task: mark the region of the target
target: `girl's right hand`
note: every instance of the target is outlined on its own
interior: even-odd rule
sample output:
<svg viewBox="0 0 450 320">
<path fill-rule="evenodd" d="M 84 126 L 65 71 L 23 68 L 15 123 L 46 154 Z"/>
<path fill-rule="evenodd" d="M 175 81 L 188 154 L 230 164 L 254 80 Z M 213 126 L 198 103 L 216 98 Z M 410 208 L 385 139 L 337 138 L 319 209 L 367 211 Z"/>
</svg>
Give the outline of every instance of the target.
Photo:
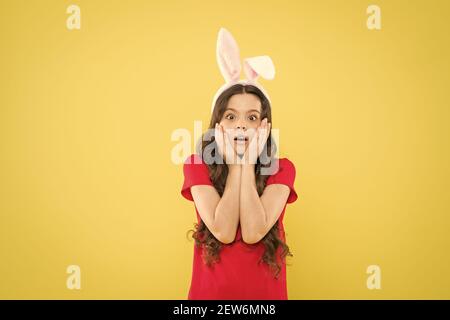
<svg viewBox="0 0 450 320">
<path fill-rule="evenodd" d="M 219 154 L 222 158 L 226 164 L 230 164 L 237 163 L 237 155 L 232 144 L 232 143 L 229 138 L 228 135 L 223 128 L 219 123 L 216 123 L 215 128 L 215 139 L 217 146 Z"/>
</svg>

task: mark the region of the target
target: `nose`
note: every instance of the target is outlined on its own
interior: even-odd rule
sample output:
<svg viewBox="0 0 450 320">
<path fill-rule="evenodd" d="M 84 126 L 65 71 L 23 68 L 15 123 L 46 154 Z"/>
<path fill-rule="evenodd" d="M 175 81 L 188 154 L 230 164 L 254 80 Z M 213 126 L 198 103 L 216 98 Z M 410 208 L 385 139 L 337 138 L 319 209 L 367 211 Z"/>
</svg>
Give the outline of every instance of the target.
<svg viewBox="0 0 450 320">
<path fill-rule="evenodd" d="M 245 130 L 246 128 L 244 124 L 238 124 L 237 127 L 237 129 L 240 129 Z"/>
</svg>

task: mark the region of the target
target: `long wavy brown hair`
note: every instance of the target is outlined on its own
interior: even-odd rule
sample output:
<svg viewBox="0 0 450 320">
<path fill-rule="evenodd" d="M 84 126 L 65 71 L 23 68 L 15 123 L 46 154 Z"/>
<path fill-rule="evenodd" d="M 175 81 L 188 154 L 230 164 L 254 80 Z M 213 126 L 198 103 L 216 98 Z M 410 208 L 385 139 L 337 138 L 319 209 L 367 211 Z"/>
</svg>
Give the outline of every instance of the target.
<svg viewBox="0 0 450 320">
<path fill-rule="evenodd" d="M 256 95 L 261 100 L 261 119 L 267 117 L 268 122 L 272 123 L 270 103 L 263 93 L 257 87 L 250 85 L 236 84 L 224 91 L 218 98 L 214 107 L 209 126 L 209 132 L 214 132 L 215 122 L 220 123 L 227 106 L 229 100 L 233 95 L 243 93 L 248 93 Z M 264 253 L 259 262 L 267 263 L 277 279 L 281 269 L 281 264 L 284 260 L 286 256 L 293 256 L 287 245 L 279 236 L 279 226 L 277 221 L 268 233 L 261 240 L 265 247 Z M 224 244 L 217 240 L 201 219 L 200 223 L 194 224 L 194 230 L 189 230 L 188 233 L 192 232 L 192 237 L 195 241 L 196 246 L 203 247 L 203 260 L 206 265 L 210 266 L 214 263 L 220 261 L 220 250 Z M 276 146 L 270 133 L 265 146 L 261 154 L 267 156 L 266 160 L 262 161 L 258 158 L 255 168 L 255 177 L 258 194 L 261 196 L 264 190 L 269 175 L 261 175 L 261 168 L 270 166 L 276 150 Z M 228 173 L 228 165 L 222 161 L 216 162 L 207 165 L 209 170 L 209 175 L 213 184 L 221 197 L 223 194 Z M 206 150 L 210 150 L 214 158 L 217 147 L 213 133 L 209 139 L 203 134 L 196 147 L 197 154 L 203 155 Z M 276 252 L 281 251 L 279 256 Z"/>
</svg>

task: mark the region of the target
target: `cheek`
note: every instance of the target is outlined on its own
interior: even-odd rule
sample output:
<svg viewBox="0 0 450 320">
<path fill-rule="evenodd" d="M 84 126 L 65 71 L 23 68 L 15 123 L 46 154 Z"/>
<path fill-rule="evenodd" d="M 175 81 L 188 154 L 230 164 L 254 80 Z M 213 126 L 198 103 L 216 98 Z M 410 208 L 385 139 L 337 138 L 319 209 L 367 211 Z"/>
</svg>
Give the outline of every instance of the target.
<svg viewBox="0 0 450 320">
<path fill-rule="evenodd" d="M 259 119 L 258 121 L 254 121 L 250 123 L 249 122 L 248 132 L 247 132 L 250 138 L 253 138 L 256 133 L 259 126 L 260 126 L 261 122 Z"/>
<path fill-rule="evenodd" d="M 231 129 L 232 127 L 229 123 L 229 121 L 223 120 L 219 123 L 225 130 L 227 129 Z"/>
<path fill-rule="evenodd" d="M 253 121 L 249 123 L 249 128 L 256 129 L 260 126 L 261 122 L 260 120 L 256 120 L 258 121 Z"/>
<path fill-rule="evenodd" d="M 248 129 L 252 129 L 249 131 L 256 131 L 259 126 L 260 126 L 261 122 L 260 120 L 256 121 L 253 121 L 249 123 L 248 124 Z"/>
</svg>

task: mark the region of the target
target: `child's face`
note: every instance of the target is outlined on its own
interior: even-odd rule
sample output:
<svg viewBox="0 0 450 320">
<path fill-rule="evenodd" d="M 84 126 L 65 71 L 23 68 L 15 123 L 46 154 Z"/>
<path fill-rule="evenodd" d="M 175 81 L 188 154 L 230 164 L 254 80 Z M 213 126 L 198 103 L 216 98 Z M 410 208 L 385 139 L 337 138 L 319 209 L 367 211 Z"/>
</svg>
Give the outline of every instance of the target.
<svg viewBox="0 0 450 320">
<path fill-rule="evenodd" d="M 238 154 L 243 154 L 247 148 L 257 129 L 261 123 L 261 103 L 259 98 L 253 94 L 242 93 L 233 95 L 229 100 L 227 107 L 220 122 L 222 126 L 229 135 L 230 140 L 233 141 L 233 146 Z M 245 140 L 236 139 L 238 137 L 244 138 Z"/>
</svg>

